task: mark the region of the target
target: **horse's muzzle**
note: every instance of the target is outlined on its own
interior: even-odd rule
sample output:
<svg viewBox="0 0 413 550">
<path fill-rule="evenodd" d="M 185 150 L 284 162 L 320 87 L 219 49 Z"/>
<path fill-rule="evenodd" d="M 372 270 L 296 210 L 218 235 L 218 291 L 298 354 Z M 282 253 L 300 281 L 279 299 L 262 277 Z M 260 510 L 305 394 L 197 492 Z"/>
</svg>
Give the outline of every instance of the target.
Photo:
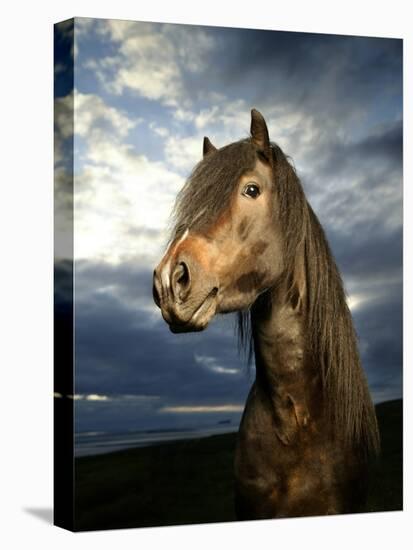
<svg viewBox="0 0 413 550">
<path fill-rule="evenodd" d="M 161 310 L 163 318 L 169 325 L 172 332 L 177 333 L 203 330 L 207 325 L 216 312 L 218 289 L 216 278 L 206 273 L 197 263 L 186 258 L 179 258 L 171 266 L 171 262 L 162 260 L 154 272 L 153 281 L 153 297 L 155 302 Z"/>
</svg>

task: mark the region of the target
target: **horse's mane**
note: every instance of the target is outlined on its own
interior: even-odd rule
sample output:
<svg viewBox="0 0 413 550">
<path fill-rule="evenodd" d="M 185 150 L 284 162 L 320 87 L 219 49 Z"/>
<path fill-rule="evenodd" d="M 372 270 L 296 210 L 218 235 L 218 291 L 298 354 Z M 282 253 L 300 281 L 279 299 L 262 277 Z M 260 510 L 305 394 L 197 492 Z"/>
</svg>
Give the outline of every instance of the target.
<svg viewBox="0 0 413 550">
<path fill-rule="evenodd" d="M 369 395 L 367 383 L 361 364 L 357 346 L 357 341 L 340 274 L 332 255 L 323 229 L 307 200 L 296 172 L 286 156 L 276 144 L 271 142 L 271 150 L 275 189 L 279 208 L 278 215 L 284 238 L 285 281 L 293 281 L 298 250 L 302 250 L 305 260 L 306 294 L 304 304 L 308 333 L 308 347 L 314 358 L 320 365 L 324 399 L 333 424 L 334 431 L 347 443 L 372 453 L 378 451 L 379 439 L 376 419 Z M 227 206 L 233 191 L 242 174 L 253 168 L 260 153 L 250 139 L 243 139 L 208 154 L 197 164 L 177 198 L 173 215 L 174 225 L 170 239 L 178 237 L 186 227 L 199 229 L 213 222 Z M 250 328 L 250 311 L 238 313 L 238 329 L 240 342 L 252 353 L 252 332 Z"/>
<path fill-rule="evenodd" d="M 322 226 L 306 199 L 299 179 L 294 168 L 287 157 L 275 143 L 271 143 L 271 149 L 274 172 L 274 179 L 279 207 L 279 220 L 284 237 L 285 249 L 285 267 L 284 276 L 286 281 L 293 281 L 297 252 L 300 246 L 304 254 L 306 293 L 304 303 L 308 333 L 307 342 L 311 353 L 320 366 L 324 400 L 333 423 L 334 433 L 340 434 L 346 444 L 351 444 L 370 454 L 377 454 L 379 447 L 379 436 L 376 417 L 369 395 L 367 382 L 360 361 L 356 336 L 341 277 L 331 252 Z M 250 355 L 252 348 L 252 337 L 250 327 L 250 312 L 241 312 L 238 317 L 239 341 L 246 346 Z"/>
</svg>

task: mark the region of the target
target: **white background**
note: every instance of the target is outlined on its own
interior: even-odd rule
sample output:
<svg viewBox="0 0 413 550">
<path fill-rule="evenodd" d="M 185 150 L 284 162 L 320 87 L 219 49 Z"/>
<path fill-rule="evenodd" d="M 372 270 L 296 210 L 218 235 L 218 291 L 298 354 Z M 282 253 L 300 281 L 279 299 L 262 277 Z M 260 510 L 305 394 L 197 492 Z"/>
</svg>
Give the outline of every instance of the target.
<svg viewBox="0 0 413 550">
<path fill-rule="evenodd" d="M 51 548 L 88 547 L 92 545 L 107 549 L 119 544 L 124 548 L 210 548 L 213 544 L 219 548 L 283 547 L 296 548 L 406 548 L 411 514 L 411 476 L 408 468 L 411 430 L 410 390 L 405 393 L 405 512 L 350 516 L 149 529 L 140 529 L 73 534 L 52 526 L 52 364 L 53 156 L 52 144 L 53 132 L 52 86 L 53 80 L 53 23 L 75 16 L 82 16 L 333 33 L 404 38 L 405 156 L 405 388 L 411 387 L 410 365 L 411 347 L 408 336 L 411 323 L 412 294 L 409 283 L 411 276 L 411 194 L 412 108 L 412 26 L 409 20 L 408 2 L 395 0 L 391 2 L 367 1 L 324 2 L 320 1 L 249 2 L 214 0 L 196 3 L 182 0 L 139 2 L 114 0 L 107 6 L 96 0 L 26 3 L 16 0 L 3 5 L 0 34 L 0 110 L 1 146 L 0 187 L 0 309 L 1 313 L 0 358 L 1 379 L 0 410 L 0 546 L 7 549 L 31 547 Z"/>
</svg>

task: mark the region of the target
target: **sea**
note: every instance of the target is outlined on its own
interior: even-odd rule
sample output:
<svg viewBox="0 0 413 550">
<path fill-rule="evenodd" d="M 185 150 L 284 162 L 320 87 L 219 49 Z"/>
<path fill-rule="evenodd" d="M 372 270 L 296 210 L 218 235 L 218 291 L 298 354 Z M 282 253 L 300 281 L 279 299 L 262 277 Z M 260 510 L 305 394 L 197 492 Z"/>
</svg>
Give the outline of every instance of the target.
<svg viewBox="0 0 413 550">
<path fill-rule="evenodd" d="M 238 427 L 231 424 L 224 424 L 217 426 L 198 428 L 154 430 L 138 431 L 122 433 L 94 432 L 83 432 L 75 434 L 74 449 L 75 447 L 75 457 L 98 455 L 138 447 L 143 447 L 181 440 L 207 437 L 213 435 L 236 432 Z"/>
</svg>

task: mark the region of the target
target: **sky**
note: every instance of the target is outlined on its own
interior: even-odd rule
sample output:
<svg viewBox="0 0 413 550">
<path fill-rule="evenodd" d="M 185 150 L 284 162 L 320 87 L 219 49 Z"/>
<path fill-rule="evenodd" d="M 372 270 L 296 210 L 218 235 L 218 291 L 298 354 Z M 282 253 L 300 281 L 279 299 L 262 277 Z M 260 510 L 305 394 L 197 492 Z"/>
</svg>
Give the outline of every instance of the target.
<svg viewBox="0 0 413 550">
<path fill-rule="evenodd" d="M 402 40 L 390 39 L 76 18 L 74 36 L 70 25 L 62 26 L 58 44 L 70 51 L 75 64 L 73 89 L 64 60 L 55 64 L 56 88 L 55 149 L 57 270 L 63 269 L 70 254 L 68 199 L 71 160 L 70 147 L 74 146 L 75 416 L 76 432 L 111 431 L 210 426 L 228 418 L 237 427 L 255 371 L 238 352 L 234 316 L 219 316 L 201 333 L 171 334 L 152 299 L 152 272 L 165 251 L 174 199 L 194 165 L 201 159 L 203 138 L 206 134 L 217 148 L 249 135 L 251 107 L 260 110 L 267 122 L 270 136 L 293 161 L 308 200 L 321 221 L 342 275 L 359 340 L 359 350 L 375 403 L 402 396 Z M 74 101 L 74 125 L 70 112 Z"/>
</svg>

